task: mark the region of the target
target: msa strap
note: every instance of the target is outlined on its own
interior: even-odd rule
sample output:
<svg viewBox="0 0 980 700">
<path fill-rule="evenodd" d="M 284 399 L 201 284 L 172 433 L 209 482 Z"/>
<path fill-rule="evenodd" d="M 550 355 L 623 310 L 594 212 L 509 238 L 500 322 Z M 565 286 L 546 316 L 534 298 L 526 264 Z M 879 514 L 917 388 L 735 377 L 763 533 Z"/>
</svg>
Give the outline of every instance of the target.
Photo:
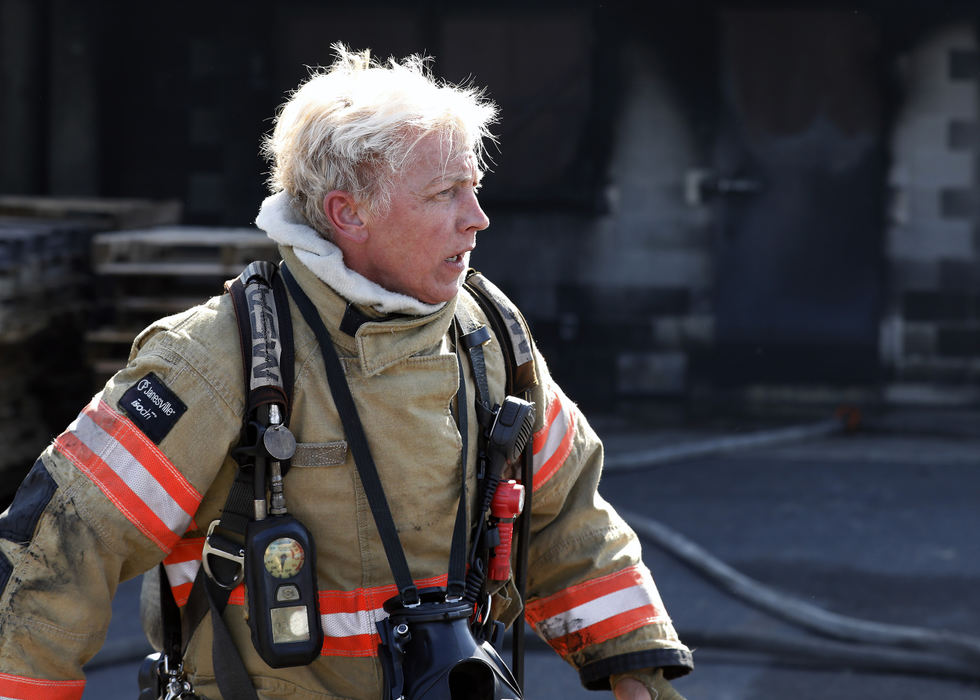
<svg viewBox="0 0 980 700">
<path fill-rule="evenodd" d="M 478 303 L 489 321 L 504 353 L 507 376 L 506 395 L 522 396 L 538 383 L 533 348 L 533 342 L 526 320 L 514 304 L 493 284 L 478 271 L 470 268 L 466 276 L 464 287 Z"/>
</svg>

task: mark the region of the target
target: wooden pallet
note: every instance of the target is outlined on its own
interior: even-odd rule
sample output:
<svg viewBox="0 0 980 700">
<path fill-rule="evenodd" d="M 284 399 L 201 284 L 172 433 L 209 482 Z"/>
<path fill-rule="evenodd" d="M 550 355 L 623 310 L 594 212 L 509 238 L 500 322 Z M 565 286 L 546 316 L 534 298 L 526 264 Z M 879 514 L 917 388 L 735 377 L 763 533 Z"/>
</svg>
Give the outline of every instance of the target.
<svg viewBox="0 0 980 700">
<path fill-rule="evenodd" d="M 182 220 L 183 206 L 178 200 L 105 199 L 78 197 L 73 198 L 5 195 L 0 197 L 0 215 L 65 219 L 93 220 L 101 230 L 127 229 L 176 224 Z"/>
<path fill-rule="evenodd" d="M 94 317 L 97 321 L 86 334 L 86 353 L 97 382 L 102 382 L 125 365 L 133 339 L 143 329 L 158 319 L 187 309 L 223 292 L 224 282 L 237 276 L 247 264 L 255 260 L 279 260 L 277 246 L 258 229 L 240 229 L 176 226 L 106 233 L 95 236 L 92 245 L 93 268 L 96 276 Z"/>
<path fill-rule="evenodd" d="M 219 275 L 238 274 L 243 266 L 255 259 L 278 259 L 276 245 L 258 229 L 212 229 L 197 227 L 162 227 L 135 231 L 117 231 L 96 236 L 93 242 L 93 261 L 95 268 L 100 274 L 115 275 L 147 274 L 152 275 L 186 274 L 191 275 Z"/>
<path fill-rule="evenodd" d="M 89 246 L 95 230 L 91 221 L 28 219 L 13 217 L 0 217 L 0 344 L 7 345 L 18 342 L 46 328 L 55 318 L 67 313 L 84 313 L 92 278 L 89 268 Z"/>
</svg>

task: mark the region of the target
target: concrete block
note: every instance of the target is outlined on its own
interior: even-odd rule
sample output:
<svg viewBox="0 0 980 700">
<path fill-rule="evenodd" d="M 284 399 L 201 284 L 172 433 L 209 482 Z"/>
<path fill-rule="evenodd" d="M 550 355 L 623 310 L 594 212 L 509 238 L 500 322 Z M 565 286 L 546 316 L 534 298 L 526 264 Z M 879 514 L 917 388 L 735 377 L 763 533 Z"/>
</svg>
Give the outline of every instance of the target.
<svg viewBox="0 0 980 700">
<path fill-rule="evenodd" d="M 930 189 L 946 187 L 968 187 L 975 181 L 974 166 L 974 157 L 972 153 L 951 151 L 944 147 L 928 147 L 922 146 L 906 154 L 906 160 L 909 170 L 909 186 Z"/>
<path fill-rule="evenodd" d="M 930 356 L 936 354 L 938 329 L 936 323 L 910 322 L 903 323 L 902 357 L 917 356 Z"/>
<path fill-rule="evenodd" d="M 980 53 L 975 49 L 964 49 L 954 48 L 949 51 L 948 57 L 949 63 L 949 79 L 956 81 L 960 80 L 973 81 L 980 79 Z"/>
<path fill-rule="evenodd" d="M 604 285 L 563 284 L 558 286 L 558 303 L 560 311 L 575 313 L 584 318 L 612 320 L 635 320 L 643 317 L 686 314 L 690 310 L 691 294 L 687 288 L 679 287 L 653 286 L 652 280 L 650 286 L 620 285 L 614 286 Z"/>
<path fill-rule="evenodd" d="M 980 399 L 980 388 L 972 386 L 956 385 L 940 385 L 934 382 L 897 381 L 887 384 L 884 388 L 883 394 L 885 403 L 893 405 L 938 406 L 975 406 Z"/>
<path fill-rule="evenodd" d="M 948 123 L 947 137 L 947 146 L 950 150 L 957 151 L 971 151 L 977 149 L 980 144 L 980 124 L 977 120 L 953 119 Z"/>
<path fill-rule="evenodd" d="M 906 85 L 906 98 L 902 110 L 903 114 L 944 114 L 948 117 L 973 118 L 977 116 L 978 96 L 975 81 L 961 78 L 973 72 L 974 60 L 972 56 L 977 50 L 977 41 L 972 19 L 963 19 L 939 28 L 927 35 L 904 57 Z"/>
<path fill-rule="evenodd" d="M 944 260 L 939 262 L 940 288 L 945 291 L 967 293 L 976 293 L 980 288 L 980 268 L 975 261 Z"/>
<path fill-rule="evenodd" d="M 980 358 L 980 326 L 974 321 L 974 323 L 944 325 L 937 328 L 936 343 L 936 354 L 947 357 Z"/>
<path fill-rule="evenodd" d="M 634 248 L 617 245 L 603 245 L 593 248 L 587 267 L 583 272 L 583 279 L 592 284 L 608 284 L 610 280 L 627 285 L 653 285 L 664 287 L 702 288 L 713 285 L 712 251 L 708 249 L 678 249 Z"/>
<path fill-rule="evenodd" d="M 886 254 L 890 258 L 918 259 L 924 261 L 938 261 L 942 259 L 963 260 L 974 260 L 976 253 L 973 241 L 974 234 L 972 222 L 963 220 L 951 221 L 918 222 L 907 226 L 892 226 L 888 232 Z"/>
<path fill-rule="evenodd" d="M 881 318 L 879 325 L 879 357 L 884 368 L 893 368 L 898 366 L 904 354 L 903 343 L 903 330 L 905 323 L 900 314 L 895 312 L 889 312 Z"/>
<path fill-rule="evenodd" d="M 903 195 L 905 210 L 905 219 L 911 225 L 918 225 L 935 222 L 942 220 L 940 203 L 941 197 L 939 187 L 931 187 L 924 183 L 915 182 L 903 190 Z"/>
<path fill-rule="evenodd" d="M 714 342 L 715 317 L 708 315 L 690 315 L 655 318 L 653 322 L 653 335 L 655 344 L 658 348 L 676 350 L 697 347 L 708 347 Z"/>
<path fill-rule="evenodd" d="M 617 358 L 617 393 L 626 396 L 651 395 L 682 395 L 686 386 L 688 360 L 686 354 L 679 352 L 648 352 L 646 353 L 620 353 Z"/>
<path fill-rule="evenodd" d="M 941 148 L 947 140 L 946 132 L 951 118 L 937 109 L 925 111 L 914 111 L 906 110 L 898 116 L 891 141 L 896 163 L 891 168 L 895 169 L 898 164 L 904 165 L 907 155 L 920 148 Z"/>
<path fill-rule="evenodd" d="M 889 261 L 889 277 L 891 284 L 891 288 L 894 293 L 899 293 L 910 290 L 934 290 L 939 288 L 941 284 L 940 261 L 927 260 L 899 257 Z"/>
<path fill-rule="evenodd" d="M 906 322 L 964 322 L 976 319 L 980 310 L 980 301 L 976 294 L 939 291 L 911 291 L 904 294 L 902 300 L 902 313 Z"/>
<path fill-rule="evenodd" d="M 963 187 L 950 187 L 940 189 L 940 213 L 944 219 L 959 219 L 972 220 L 980 208 L 980 197 L 974 189 Z"/>
</svg>

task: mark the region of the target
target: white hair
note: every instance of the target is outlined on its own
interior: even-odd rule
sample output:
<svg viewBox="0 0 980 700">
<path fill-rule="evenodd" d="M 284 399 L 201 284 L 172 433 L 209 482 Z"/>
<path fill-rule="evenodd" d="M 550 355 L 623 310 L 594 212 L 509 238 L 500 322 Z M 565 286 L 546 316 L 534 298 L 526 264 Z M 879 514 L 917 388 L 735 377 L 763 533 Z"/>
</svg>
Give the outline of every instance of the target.
<svg viewBox="0 0 980 700">
<path fill-rule="evenodd" d="M 431 57 L 413 55 L 401 61 L 391 58 L 384 64 L 372 59 L 368 50 L 354 53 L 341 43 L 331 46 L 338 57 L 328 69 L 318 68 L 294 91 L 276 115 L 274 131 L 263 140 L 262 151 L 272 166 L 268 182 L 271 192 L 287 191 L 312 227 L 330 239 L 332 231 L 323 210 L 323 197 L 332 190 L 345 190 L 370 210 L 383 212 L 388 206 L 392 179 L 420 140 L 432 133 L 442 136 L 447 162 L 460 153 L 472 150 L 482 171 L 486 163 L 485 139 L 495 140 L 488 127 L 496 120 L 498 108 L 477 88 L 438 81 L 431 75 Z"/>
</svg>

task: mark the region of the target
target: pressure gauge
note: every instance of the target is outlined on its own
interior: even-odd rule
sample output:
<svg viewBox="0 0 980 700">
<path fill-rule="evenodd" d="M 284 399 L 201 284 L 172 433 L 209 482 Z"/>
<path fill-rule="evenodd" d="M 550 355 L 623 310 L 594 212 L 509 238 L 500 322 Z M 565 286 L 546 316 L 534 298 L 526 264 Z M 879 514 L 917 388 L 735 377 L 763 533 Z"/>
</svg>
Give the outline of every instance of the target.
<svg viewBox="0 0 980 700">
<path fill-rule="evenodd" d="M 264 565 L 267 572 L 274 578 L 284 579 L 296 576 L 303 566 L 305 561 L 305 553 L 301 544 L 292 538 L 283 537 L 273 540 L 267 547 L 264 554 Z"/>
</svg>

